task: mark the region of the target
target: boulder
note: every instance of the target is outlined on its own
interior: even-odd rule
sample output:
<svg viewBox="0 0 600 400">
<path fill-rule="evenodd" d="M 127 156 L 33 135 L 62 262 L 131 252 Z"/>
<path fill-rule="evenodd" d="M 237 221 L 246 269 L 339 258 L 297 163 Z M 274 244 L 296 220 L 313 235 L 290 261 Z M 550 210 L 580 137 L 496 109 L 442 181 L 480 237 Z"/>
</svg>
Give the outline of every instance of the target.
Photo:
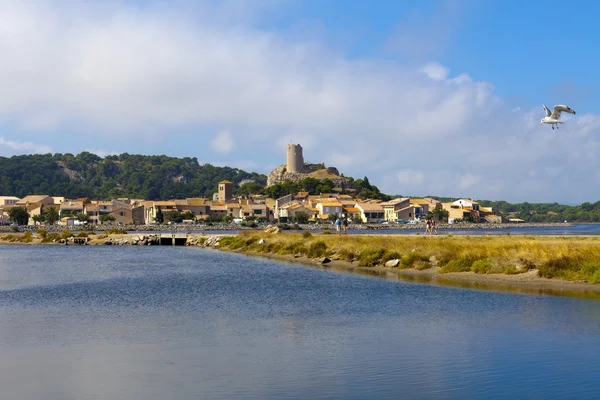
<svg viewBox="0 0 600 400">
<path fill-rule="evenodd" d="M 324 257 L 319 260 L 320 265 L 321 264 L 325 264 L 331 262 L 331 259 L 327 257 Z"/>
</svg>

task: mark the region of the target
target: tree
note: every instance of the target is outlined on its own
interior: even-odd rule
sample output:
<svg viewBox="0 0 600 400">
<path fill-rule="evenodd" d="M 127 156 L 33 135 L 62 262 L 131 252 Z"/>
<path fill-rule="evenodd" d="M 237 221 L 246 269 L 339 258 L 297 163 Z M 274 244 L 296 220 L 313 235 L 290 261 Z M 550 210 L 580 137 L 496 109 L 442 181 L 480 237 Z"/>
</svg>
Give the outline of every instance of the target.
<svg viewBox="0 0 600 400">
<path fill-rule="evenodd" d="M 436 208 L 431 212 L 440 222 L 443 221 L 447 222 L 448 220 L 449 214 L 448 210 L 446 210 L 442 208 Z"/>
<path fill-rule="evenodd" d="M 307 213 L 305 212 L 300 211 L 296 213 L 295 212 L 294 219 L 296 223 L 299 223 L 304 224 L 308 223 L 309 217 Z"/>
<path fill-rule="evenodd" d="M 108 221 L 112 221 L 111 222 L 115 220 L 115 218 L 113 215 L 109 214 L 101 214 L 99 217 L 100 222 L 103 223 Z"/>
<path fill-rule="evenodd" d="M 159 208 L 158 211 L 156 213 L 155 219 L 157 223 L 163 223 L 164 221 L 164 216 L 161 210 Z"/>
<path fill-rule="evenodd" d="M 45 220 L 45 216 L 42 214 L 32 215 L 32 220 L 34 221 L 36 225 L 39 224 Z"/>
<path fill-rule="evenodd" d="M 79 221 L 82 222 L 89 222 L 90 218 L 88 214 L 81 212 L 79 213 L 77 213 L 74 218 Z"/>
<path fill-rule="evenodd" d="M 242 185 L 239 190 L 239 194 L 247 196 L 255 194 L 259 194 L 263 192 L 264 188 L 262 185 L 253 182 L 249 182 Z"/>
<path fill-rule="evenodd" d="M 177 223 L 181 223 L 184 219 L 182 214 L 179 210 L 175 210 L 173 211 L 169 211 L 164 214 L 164 218 L 167 218 L 170 222 Z M 157 214 L 157 220 L 158 218 L 158 212 Z"/>
<path fill-rule="evenodd" d="M 29 214 L 26 209 L 27 208 L 21 207 L 13 207 L 8 211 L 9 219 L 18 224 L 19 225 L 27 225 L 29 218 Z"/>
<path fill-rule="evenodd" d="M 59 220 L 59 216 L 58 212 L 55 207 L 49 207 L 43 214 L 46 222 L 50 225 L 52 225 L 58 221 Z"/>
</svg>

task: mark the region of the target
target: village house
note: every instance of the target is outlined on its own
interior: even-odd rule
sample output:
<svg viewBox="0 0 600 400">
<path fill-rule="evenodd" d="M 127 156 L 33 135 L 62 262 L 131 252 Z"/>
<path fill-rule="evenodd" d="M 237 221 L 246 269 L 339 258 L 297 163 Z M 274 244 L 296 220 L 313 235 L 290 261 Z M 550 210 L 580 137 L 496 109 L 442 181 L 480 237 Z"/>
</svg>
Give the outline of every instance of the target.
<svg viewBox="0 0 600 400">
<path fill-rule="evenodd" d="M 384 219 L 387 221 L 395 221 L 403 218 L 398 218 L 397 212 L 401 210 L 406 208 L 410 206 L 410 198 L 396 198 L 389 201 L 380 203 L 380 205 L 383 209 L 384 213 Z"/>
<path fill-rule="evenodd" d="M 469 219 L 471 219 L 475 221 L 479 221 L 479 204 L 473 200 L 467 199 L 460 199 L 450 203 L 441 203 L 444 210 L 448 211 L 448 222 L 452 223 L 456 221 L 463 221 Z"/>
<path fill-rule="evenodd" d="M 382 221 L 384 218 L 384 210 L 381 204 L 373 203 L 357 203 L 354 207 L 360 210 L 360 218 L 363 223 L 376 223 Z"/>
<path fill-rule="evenodd" d="M 340 202 L 333 198 L 328 198 L 330 199 L 325 199 L 319 200 L 316 204 L 315 208 L 318 208 L 319 218 L 325 219 L 332 214 L 339 217 L 343 212 L 343 207 Z"/>
<path fill-rule="evenodd" d="M 61 218 L 67 216 L 74 216 L 79 213 L 84 213 L 84 205 L 82 201 L 64 200 L 58 207 L 59 215 Z"/>
<path fill-rule="evenodd" d="M 16 202 L 20 200 L 18 197 L 12 196 L 0 196 L 0 224 L 5 225 L 10 223 L 8 212 L 9 209 L 15 206 Z"/>
<path fill-rule="evenodd" d="M 312 208 L 305 204 L 297 203 L 289 203 L 284 206 L 281 211 L 281 217 L 290 220 L 295 220 L 297 214 L 301 213 L 305 213 L 308 217 L 309 220 L 314 220 L 319 212 L 318 209 Z"/>
</svg>

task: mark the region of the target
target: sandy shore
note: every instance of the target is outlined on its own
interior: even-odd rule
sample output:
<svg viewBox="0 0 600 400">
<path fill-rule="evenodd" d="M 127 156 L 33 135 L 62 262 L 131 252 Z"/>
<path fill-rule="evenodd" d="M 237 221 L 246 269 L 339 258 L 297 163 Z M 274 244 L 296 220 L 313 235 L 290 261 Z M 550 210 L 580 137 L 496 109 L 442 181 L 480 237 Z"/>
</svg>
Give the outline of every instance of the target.
<svg viewBox="0 0 600 400">
<path fill-rule="evenodd" d="M 333 260 L 326 264 L 320 264 L 319 260 L 312 259 L 304 256 L 299 257 L 267 253 L 231 251 L 253 257 L 261 257 L 289 263 L 296 263 L 317 268 L 335 271 L 355 273 L 395 280 L 455 287 L 506 292 L 530 294 L 551 295 L 574 297 L 600 299 L 600 285 L 559 279 L 549 279 L 538 276 L 538 270 L 532 270 L 525 273 L 512 275 L 502 274 L 479 274 L 472 272 L 439 273 L 439 267 L 433 267 L 425 270 L 388 268 L 383 266 L 377 267 L 360 267 L 356 264 L 343 260 Z"/>
</svg>

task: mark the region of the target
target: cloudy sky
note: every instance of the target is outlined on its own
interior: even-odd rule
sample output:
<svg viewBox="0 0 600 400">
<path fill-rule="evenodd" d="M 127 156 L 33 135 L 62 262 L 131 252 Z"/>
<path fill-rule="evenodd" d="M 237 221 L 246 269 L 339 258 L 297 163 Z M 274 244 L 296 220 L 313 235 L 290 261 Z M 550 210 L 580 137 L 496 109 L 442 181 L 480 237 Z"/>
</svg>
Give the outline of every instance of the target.
<svg viewBox="0 0 600 400">
<path fill-rule="evenodd" d="M 559 1 L 389 1 L 295 0 L 155 1 L 151 0 L 79 1 L 0 1 L 0 156 L 37 153 L 78 153 L 85 150 L 103 155 L 124 153 L 197 157 L 202 164 L 227 165 L 264 173 L 285 161 L 285 145 L 291 142 L 303 145 L 305 161 L 335 166 L 347 176 L 367 177 L 387 194 L 459 196 L 515 202 L 555 202 L 575 204 L 600 200 L 600 105 L 597 98 L 598 78 L 596 3 L 571 8 Z M 541 105 L 567 104 L 577 111 L 577 116 L 563 115 L 565 122 L 558 131 L 538 124 L 545 115 Z M 546 9 L 559 12 L 554 20 L 543 14 Z"/>
</svg>

